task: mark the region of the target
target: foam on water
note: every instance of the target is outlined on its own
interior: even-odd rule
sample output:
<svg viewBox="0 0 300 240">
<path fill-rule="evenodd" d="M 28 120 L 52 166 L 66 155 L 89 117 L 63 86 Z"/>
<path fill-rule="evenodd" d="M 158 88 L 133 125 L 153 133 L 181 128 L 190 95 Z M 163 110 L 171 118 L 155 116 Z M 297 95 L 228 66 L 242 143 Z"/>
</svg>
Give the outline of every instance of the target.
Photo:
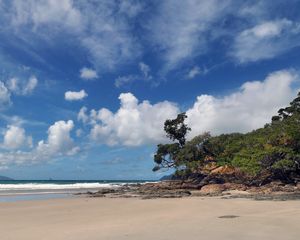
<svg viewBox="0 0 300 240">
<path fill-rule="evenodd" d="M 83 183 L 63 184 L 53 184 L 47 183 L 49 184 L 34 183 L 14 184 L 0 184 L 0 191 L 17 190 L 54 190 L 75 189 L 83 189 L 104 188 L 112 188 L 121 186 L 122 184 L 102 183 L 98 183 L 94 182 L 96 183 Z"/>
</svg>

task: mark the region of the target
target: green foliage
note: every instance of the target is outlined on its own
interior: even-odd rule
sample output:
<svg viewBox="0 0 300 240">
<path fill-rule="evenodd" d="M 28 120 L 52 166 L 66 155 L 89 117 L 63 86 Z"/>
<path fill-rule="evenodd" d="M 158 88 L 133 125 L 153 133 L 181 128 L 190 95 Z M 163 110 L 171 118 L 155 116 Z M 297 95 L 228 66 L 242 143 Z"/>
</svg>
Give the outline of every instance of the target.
<svg viewBox="0 0 300 240">
<path fill-rule="evenodd" d="M 255 176 L 259 173 L 261 169 L 260 166 L 258 159 L 262 157 L 262 154 L 260 153 L 255 152 L 251 151 L 244 151 L 246 150 L 236 153 L 231 162 L 231 165 L 238 168 L 244 172 L 250 175 Z"/>
<path fill-rule="evenodd" d="M 186 140 L 185 137 L 187 133 L 187 132 L 191 130 L 185 123 L 184 125 L 184 121 L 187 117 L 185 113 L 179 113 L 176 119 L 168 120 L 165 121 L 164 125 L 164 129 L 167 134 L 167 138 L 168 136 L 171 140 L 176 141 L 176 140 L 179 142 L 180 146 L 184 146 Z"/>
<path fill-rule="evenodd" d="M 153 168 L 153 171 L 156 171 L 160 169 L 161 168 L 168 168 L 175 167 L 176 163 L 177 164 L 175 160 L 178 153 L 180 149 L 180 145 L 178 143 L 174 143 L 172 144 L 159 144 L 157 150 L 156 154 L 154 156 L 154 160 L 157 165 Z"/>
<path fill-rule="evenodd" d="M 294 162 L 292 160 L 284 159 L 282 160 L 280 160 L 273 164 L 272 168 L 277 170 L 281 169 L 285 171 L 290 170 L 292 170 L 294 166 Z"/>
<path fill-rule="evenodd" d="M 211 136 L 208 132 L 200 135 L 186 142 L 185 138 L 186 134 L 190 129 L 184 124 L 185 113 L 179 114 L 177 118 L 173 120 L 167 120 L 165 123 L 165 130 L 170 139 L 179 142 L 171 144 L 158 145 L 157 152 L 154 159 L 158 167 L 156 169 L 167 167 L 173 167 L 180 170 L 180 174 L 194 173 L 201 170 L 205 165 L 208 159 L 213 159 L 219 165 L 228 165 L 237 168 L 248 176 L 252 176 L 252 178 L 258 178 L 262 175 L 287 181 L 294 181 L 295 176 L 300 177 L 300 92 L 298 96 L 292 101 L 288 107 L 280 109 L 277 116 L 273 116 L 271 124 L 266 124 L 264 127 L 245 134 L 238 133 L 224 134 L 217 136 Z"/>
<path fill-rule="evenodd" d="M 180 113 L 182 114 L 178 114 L 177 118 L 170 120 L 166 120 L 164 124 L 164 129 L 168 137 L 173 141 L 179 141 L 171 144 L 159 144 L 157 147 L 157 151 L 154 156 L 154 160 L 156 165 L 153 169 L 154 172 L 162 168 L 169 168 L 173 167 L 177 168 L 184 163 L 182 161 L 182 154 L 180 152 L 184 146 L 186 141 L 185 137 L 187 132 L 191 130 L 184 122 L 187 117 L 185 113 Z"/>
</svg>

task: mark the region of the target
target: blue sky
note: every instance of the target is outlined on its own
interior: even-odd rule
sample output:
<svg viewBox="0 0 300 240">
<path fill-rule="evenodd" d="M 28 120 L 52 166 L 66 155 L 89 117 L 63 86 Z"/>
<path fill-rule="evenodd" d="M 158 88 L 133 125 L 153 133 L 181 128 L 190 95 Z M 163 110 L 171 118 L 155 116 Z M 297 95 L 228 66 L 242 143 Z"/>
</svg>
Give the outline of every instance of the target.
<svg viewBox="0 0 300 240">
<path fill-rule="evenodd" d="M 134 0 L 114 1 L 28 0 L 10 1 L 0 0 L 0 174 L 20 179 L 141 179 L 156 179 L 167 173 L 152 173 L 153 155 L 157 144 L 167 142 L 162 126 L 166 119 L 175 117 L 180 111 L 186 111 L 188 116 L 187 123 L 192 129 L 188 139 L 206 131 L 216 134 L 232 132 L 246 132 L 263 126 L 280 107 L 287 105 L 299 90 L 300 42 L 300 0 L 280 1 L 187 0 L 143 1 Z"/>
</svg>

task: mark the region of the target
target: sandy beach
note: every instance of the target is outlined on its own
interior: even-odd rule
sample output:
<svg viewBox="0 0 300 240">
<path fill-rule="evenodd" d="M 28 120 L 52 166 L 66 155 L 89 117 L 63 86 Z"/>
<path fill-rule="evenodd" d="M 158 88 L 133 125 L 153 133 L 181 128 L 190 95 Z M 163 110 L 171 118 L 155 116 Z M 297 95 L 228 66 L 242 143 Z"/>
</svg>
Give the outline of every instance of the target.
<svg viewBox="0 0 300 240">
<path fill-rule="evenodd" d="M 180 199 L 153 199 L 149 200 L 133 199 L 84 198 L 43 200 L 3 203 L 0 203 L 0 230 L 1 240 L 61 240 L 100 240 L 120 240 L 124 239 L 139 240 L 148 240 L 187 239 L 191 240 L 208 239 L 240 239 L 270 239 L 274 240 L 278 239 L 293 240 L 299 239 L 300 231 L 299 225 L 300 211 L 300 201 L 257 201 L 246 199 L 229 199 L 192 197 Z"/>
</svg>

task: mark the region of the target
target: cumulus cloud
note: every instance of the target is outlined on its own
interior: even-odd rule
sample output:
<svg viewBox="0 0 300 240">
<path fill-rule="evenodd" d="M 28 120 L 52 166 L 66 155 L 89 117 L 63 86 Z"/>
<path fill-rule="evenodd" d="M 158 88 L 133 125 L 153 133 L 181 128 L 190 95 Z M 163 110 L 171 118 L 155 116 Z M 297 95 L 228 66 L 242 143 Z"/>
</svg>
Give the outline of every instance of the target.
<svg viewBox="0 0 300 240">
<path fill-rule="evenodd" d="M 296 95 L 296 90 L 293 85 L 299 83 L 299 78 L 295 71 L 291 70 L 284 70 L 270 73 L 263 81 L 250 81 L 245 83 L 236 91 L 228 95 L 221 97 L 215 97 L 211 95 L 199 95 L 192 107 L 186 109 L 188 125 L 193 129 L 188 138 L 190 138 L 206 131 L 216 134 L 234 132 L 246 132 L 264 126 L 278 110 L 280 108 L 287 105 Z M 119 96 L 120 104 L 120 108 L 114 113 L 105 108 L 90 111 L 85 107 L 81 109 L 78 115 L 78 120 L 91 126 L 90 137 L 93 141 L 110 145 L 116 145 L 135 146 L 144 144 L 164 142 L 167 140 L 163 129 L 164 120 L 176 117 L 177 114 L 182 111 L 176 104 L 166 101 L 152 104 L 148 101 L 139 102 L 137 98 L 131 93 L 123 93 Z"/>
<path fill-rule="evenodd" d="M 48 132 L 48 138 L 45 142 L 43 140 L 39 142 L 36 150 L 39 154 L 40 155 L 48 157 L 48 156 L 59 155 L 72 155 L 76 153 L 79 149 L 76 147 L 74 147 L 74 143 L 72 138 L 70 137 L 70 133 L 73 128 L 74 128 L 74 124 L 72 120 L 70 120 L 66 122 L 64 121 L 58 121 L 49 127 Z"/>
<path fill-rule="evenodd" d="M 13 77 L 15 78 L 11 78 L 5 83 L 7 84 L 7 88 L 13 93 L 17 95 L 21 95 L 25 96 L 26 95 L 30 95 L 37 86 L 38 84 L 38 80 L 35 76 L 31 76 L 27 81 L 21 81 L 20 79 Z"/>
<path fill-rule="evenodd" d="M 166 101 L 155 104 L 152 105 L 149 101 L 144 101 L 139 103 L 137 98 L 132 93 L 122 93 L 119 97 L 121 105 L 116 114 L 105 108 L 98 110 L 91 110 L 88 116 L 85 108 L 84 118 L 81 110 L 81 117 L 77 117 L 87 122 L 91 125 L 90 138 L 96 142 L 103 143 L 110 145 L 118 145 L 135 146 L 144 144 L 157 143 L 157 141 L 166 141 L 162 130 L 165 119 L 171 118 L 175 117 L 178 112 L 178 107 L 173 103 Z"/>
<path fill-rule="evenodd" d="M 37 145 L 33 147 L 30 151 L 20 150 L 20 147 L 26 145 L 31 145 L 32 142 L 31 137 L 26 137 L 25 130 L 18 126 L 9 126 L 5 133 L 3 146 L 10 150 L 5 152 L 0 152 L 0 167 L 6 167 L 10 165 L 17 164 L 17 165 L 24 164 L 33 164 L 48 161 L 52 161 L 60 157 L 74 155 L 80 150 L 78 146 L 75 145 L 74 141 L 71 137 L 71 132 L 74 127 L 74 122 L 71 120 L 67 121 L 58 121 L 49 127 L 48 132 L 48 136 L 46 140 L 39 141 Z"/>
<path fill-rule="evenodd" d="M 300 24 L 286 19 L 281 19 L 279 20 L 263 22 L 251 28 L 244 30 L 238 34 L 234 42 L 233 48 L 231 54 L 241 63 L 257 61 L 259 60 L 272 58 L 289 50 L 295 47 L 300 45 Z"/>
<path fill-rule="evenodd" d="M 80 77 L 85 80 L 92 80 L 98 78 L 98 76 L 97 72 L 93 69 L 87 68 L 85 67 L 81 69 L 80 72 Z"/>
<path fill-rule="evenodd" d="M 81 100 L 89 95 L 84 91 L 86 90 L 81 90 L 77 92 L 75 91 L 69 91 L 65 92 L 65 100 L 70 101 L 76 101 Z"/>
<path fill-rule="evenodd" d="M 242 85 L 238 91 L 220 98 L 209 95 L 202 95 L 198 96 L 196 101 L 192 107 L 186 111 L 188 117 L 187 122 L 192 129 L 191 137 L 206 131 L 210 131 L 214 134 L 237 132 L 246 132 L 264 126 L 265 123 L 270 122 L 271 117 L 276 114 L 278 109 L 288 104 L 296 95 L 296 90 L 291 86 L 299 80 L 298 75 L 292 71 L 283 70 L 269 74 L 264 81 L 257 81 L 247 82 Z"/>
<path fill-rule="evenodd" d="M 32 144 L 32 137 L 30 136 L 27 137 L 25 132 L 24 128 L 17 126 L 9 125 L 8 124 L 7 129 L 4 135 L 3 144 L 4 147 L 10 149 L 16 149 L 25 146 L 31 146 Z"/>
</svg>

